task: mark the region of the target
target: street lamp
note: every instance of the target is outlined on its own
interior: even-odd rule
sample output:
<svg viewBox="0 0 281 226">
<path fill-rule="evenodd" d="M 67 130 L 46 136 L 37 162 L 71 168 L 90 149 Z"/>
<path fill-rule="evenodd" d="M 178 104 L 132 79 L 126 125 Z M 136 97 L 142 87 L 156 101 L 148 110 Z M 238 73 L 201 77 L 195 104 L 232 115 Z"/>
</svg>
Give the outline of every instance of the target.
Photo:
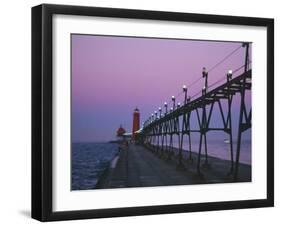
<svg viewBox="0 0 281 226">
<path fill-rule="evenodd" d="M 165 112 L 166 115 L 167 113 L 167 109 L 168 105 L 167 102 L 164 102 Z"/>
<path fill-rule="evenodd" d="M 172 96 L 173 105 L 173 109 L 175 109 L 175 96 Z"/>
<path fill-rule="evenodd" d="M 187 102 L 187 86 L 185 85 L 183 85 L 183 91 L 185 94 L 184 100 L 184 104 L 188 103 Z"/>
<path fill-rule="evenodd" d="M 178 108 L 182 105 L 181 104 L 179 101 L 177 104 L 177 108 Z"/>
<path fill-rule="evenodd" d="M 161 114 L 162 110 L 160 106 L 159 108 L 159 116 L 161 119 Z"/>
<path fill-rule="evenodd" d="M 157 112 L 158 111 L 154 111 L 155 119 L 156 121 L 158 119 Z"/>
<path fill-rule="evenodd" d="M 202 72 L 202 77 L 205 78 L 205 88 L 207 91 L 208 85 L 208 73 L 205 67 L 203 67 Z"/>
<path fill-rule="evenodd" d="M 229 82 L 232 78 L 232 74 L 233 74 L 232 70 L 228 70 L 227 75 L 227 82 Z"/>
</svg>

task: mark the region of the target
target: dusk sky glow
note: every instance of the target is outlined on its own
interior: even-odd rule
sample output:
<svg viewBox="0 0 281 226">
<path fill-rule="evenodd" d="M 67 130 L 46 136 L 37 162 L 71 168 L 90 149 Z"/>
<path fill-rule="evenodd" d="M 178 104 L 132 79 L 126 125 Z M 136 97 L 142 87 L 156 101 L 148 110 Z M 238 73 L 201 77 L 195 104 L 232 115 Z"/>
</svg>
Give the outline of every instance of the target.
<svg viewBox="0 0 281 226">
<path fill-rule="evenodd" d="M 181 91 L 184 84 L 188 86 L 202 75 L 202 68 L 206 67 L 207 71 L 235 49 L 239 47 L 242 43 L 228 42 L 204 41 L 146 38 L 82 35 L 72 34 L 72 138 L 73 142 L 84 141 L 91 142 L 115 140 L 116 131 L 121 124 L 130 133 L 132 128 L 133 111 L 136 106 L 140 109 L 141 122 L 145 121 L 159 107 L 163 107 L 164 102 L 170 102 L 172 95 L 177 96 Z M 241 48 L 228 59 L 209 73 L 209 85 L 225 76 L 229 69 L 235 70 L 244 64 L 245 56 L 245 49 Z M 205 82 L 201 80 L 189 89 L 187 94 L 191 96 L 201 90 Z M 248 93 L 246 101 L 247 106 L 251 104 L 251 97 Z M 183 103 L 183 94 L 175 101 Z M 240 75 L 244 69 L 240 69 L 234 76 Z M 236 107 L 238 101 L 234 99 L 234 106 Z"/>
</svg>

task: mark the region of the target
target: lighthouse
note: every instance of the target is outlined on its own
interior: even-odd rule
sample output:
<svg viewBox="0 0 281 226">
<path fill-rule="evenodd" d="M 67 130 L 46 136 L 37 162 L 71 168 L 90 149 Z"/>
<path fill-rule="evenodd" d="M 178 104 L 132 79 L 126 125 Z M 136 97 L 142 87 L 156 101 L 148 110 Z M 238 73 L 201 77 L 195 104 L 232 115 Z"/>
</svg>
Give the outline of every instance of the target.
<svg viewBox="0 0 281 226">
<path fill-rule="evenodd" d="M 120 126 L 116 132 L 116 136 L 118 137 L 122 137 L 126 132 L 126 131 L 122 126 L 121 124 Z"/>
<path fill-rule="evenodd" d="M 140 129 L 140 116 L 139 109 L 136 107 L 133 113 L 133 121 L 132 136 L 132 141 L 135 141 L 136 137 L 136 133 L 134 133 Z"/>
</svg>

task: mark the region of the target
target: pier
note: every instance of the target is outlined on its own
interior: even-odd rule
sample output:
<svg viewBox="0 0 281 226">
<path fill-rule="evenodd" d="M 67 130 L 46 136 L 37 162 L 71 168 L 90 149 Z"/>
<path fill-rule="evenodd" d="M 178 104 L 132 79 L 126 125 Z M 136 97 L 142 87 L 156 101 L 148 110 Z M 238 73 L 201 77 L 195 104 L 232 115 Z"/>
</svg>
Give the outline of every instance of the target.
<svg viewBox="0 0 281 226">
<path fill-rule="evenodd" d="M 172 97 L 169 103 L 165 102 L 163 107 L 159 107 L 154 113 L 145 120 L 142 126 L 139 130 L 133 129 L 132 140 L 127 146 L 123 146 L 119 154 L 111 165 L 102 176 L 97 184 L 97 188 L 137 187 L 144 186 L 179 185 L 214 183 L 243 182 L 251 182 L 251 165 L 240 163 L 240 156 L 243 134 L 252 128 L 252 113 L 251 106 L 247 106 L 246 101 L 246 92 L 250 92 L 252 87 L 252 77 L 251 62 L 249 58 L 249 53 L 250 43 L 242 43 L 240 47 L 236 49 L 215 65 L 209 71 L 203 66 L 202 76 L 189 86 L 184 85 L 180 94 Z M 221 64 L 240 48 L 244 48 L 245 52 L 245 59 L 243 65 L 233 70 L 228 71 L 217 81 L 209 85 L 208 80 L 209 73 L 216 67 Z M 225 151 L 229 152 L 229 159 L 225 160 L 219 157 L 213 157 L 209 155 L 208 148 L 208 135 L 210 131 L 214 131 L 219 132 L 228 137 L 227 141 L 229 148 Z M 188 95 L 189 88 L 200 80 L 204 84 L 203 88 L 191 96 Z M 134 114 L 134 128 L 138 127 L 136 117 L 139 118 L 139 111 L 136 107 Z M 199 138 L 199 146 L 195 148 L 193 144 L 196 133 Z M 176 104 L 176 99 L 183 93 L 183 102 Z M 236 104 L 235 113 L 233 107 L 233 99 L 235 96 L 238 101 Z M 213 117 L 216 121 L 215 126 L 210 123 Z M 234 112 L 237 120 L 232 120 Z M 233 131 L 233 127 L 237 128 L 237 133 Z M 184 149 L 184 143 L 189 147 Z M 215 106 L 218 110 L 214 111 Z"/>
<path fill-rule="evenodd" d="M 252 123 L 252 106 L 246 106 L 246 92 L 251 90 L 252 86 L 252 77 L 251 62 L 249 58 L 249 53 L 250 43 L 243 43 L 242 45 L 224 58 L 208 71 L 203 66 L 202 75 L 196 82 L 203 80 L 204 84 L 203 88 L 192 96 L 188 96 L 188 87 L 184 85 L 182 93 L 185 95 L 182 106 L 179 102 L 176 106 L 176 96 L 171 96 L 172 106 L 169 111 L 167 102 L 164 103 L 164 110 L 159 106 L 159 111 L 155 111 L 144 123 L 142 130 L 139 133 L 139 143 L 159 154 L 168 156 L 168 160 L 175 154 L 174 149 L 175 143 L 178 148 L 177 157 L 178 155 L 178 167 L 184 168 L 183 144 L 186 139 L 189 144 L 189 160 L 193 162 L 192 155 L 192 138 L 195 133 L 199 134 L 200 140 L 198 150 L 198 157 L 196 160 L 197 174 L 201 177 L 205 177 L 201 167 L 210 167 L 208 152 L 208 133 L 211 131 L 221 132 L 229 137 L 229 156 L 230 164 L 226 174 L 232 175 L 232 181 L 239 181 L 240 160 L 240 156 L 242 137 L 245 132 L 251 129 Z M 222 63 L 240 48 L 245 48 L 245 57 L 244 64 L 234 70 L 230 70 L 217 81 L 208 86 L 208 73 L 214 68 Z M 236 95 L 239 101 L 238 120 L 233 123 L 233 99 Z M 216 113 L 216 124 L 214 127 L 209 123 Z M 233 134 L 233 129 L 234 123 L 238 129 L 237 134 Z M 218 113 L 213 111 L 215 105 L 219 109 Z M 191 115 L 195 115 L 196 119 L 191 122 Z M 235 76 L 242 68 L 243 72 Z M 234 140 L 238 142 L 234 148 Z M 200 161 L 204 156 L 204 162 Z"/>
<path fill-rule="evenodd" d="M 212 167 L 210 168 L 201 169 L 204 173 L 205 177 L 198 177 L 196 164 L 191 164 L 187 161 L 183 163 L 185 167 L 184 170 L 177 168 L 177 161 L 178 163 L 177 155 L 174 155 L 169 161 L 159 157 L 150 150 L 140 145 L 130 144 L 127 148 L 123 148 L 118 155 L 112 162 L 110 166 L 101 177 L 98 182 L 96 188 L 111 188 L 134 187 L 166 186 L 173 185 L 185 185 L 211 183 L 227 183 L 232 182 L 231 176 L 224 174 L 228 169 L 230 163 L 229 161 L 213 157 L 209 157 L 209 161 Z M 240 163 L 240 173 L 239 182 L 251 181 L 251 167 L 252 166 Z M 193 153 L 192 154 L 193 159 L 197 159 L 199 154 Z"/>
</svg>

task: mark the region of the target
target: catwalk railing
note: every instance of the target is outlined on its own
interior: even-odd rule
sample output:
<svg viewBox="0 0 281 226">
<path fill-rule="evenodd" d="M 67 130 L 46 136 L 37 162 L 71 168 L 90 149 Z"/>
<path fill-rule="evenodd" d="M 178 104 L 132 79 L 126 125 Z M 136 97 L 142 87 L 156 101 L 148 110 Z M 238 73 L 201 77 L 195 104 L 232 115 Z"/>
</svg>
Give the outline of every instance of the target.
<svg viewBox="0 0 281 226">
<path fill-rule="evenodd" d="M 249 43 L 244 43 L 243 46 L 246 47 L 245 64 L 238 69 L 244 68 L 244 72 L 232 79 L 233 72 L 229 71 L 223 79 L 225 80 L 224 83 L 216 87 L 214 86 L 223 81 L 221 80 L 208 87 L 207 80 L 208 73 L 203 68 L 203 79 L 205 74 L 205 85 L 201 91 L 193 96 L 198 96 L 197 98 L 187 97 L 187 87 L 183 86 L 184 100 L 182 105 L 176 105 L 174 95 L 172 98 L 172 108 L 168 112 L 168 105 L 166 102 L 163 110 L 159 107 L 159 112 L 157 117 L 157 112 L 144 122 L 142 130 L 138 134 L 139 142 L 153 150 L 156 153 L 168 160 L 173 156 L 177 156 L 178 168 L 185 168 L 183 163 L 186 159 L 189 164 L 195 164 L 192 153 L 197 151 L 192 147 L 192 133 L 199 133 L 199 142 L 197 162 L 197 172 L 199 176 L 203 176 L 201 167 L 209 167 L 207 134 L 211 131 L 221 131 L 228 135 L 229 139 L 228 141 L 229 145 L 230 165 L 228 175 L 233 177 L 234 182 L 238 179 L 239 166 L 240 158 L 242 135 L 245 131 L 251 128 L 251 123 L 252 113 L 251 106 L 246 106 L 245 100 L 247 90 L 251 90 L 251 85 L 252 71 L 249 66 L 250 65 L 249 56 Z M 233 130 L 233 113 L 237 113 L 233 108 L 233 98 L 236 94 L 239 103 L 238 122 L 235 126 L 237 129 L 237 136 L 234 137 Z M 220 121 L 222 126 L 213 126 L 209 123 L 214 114 L 218 114 L 215 119 Z M 186 140 L 188 145 L 188 150 L 183 150 L 183 145 Z M 196 120 L 193 119 L 191 124 L 191 114 L 195 114 Z M 234 153 L 234 139 L 236 142 L 236 150 Z M 183 151 L 187 151 L 187 155 L 183 155 Z M 216 111 L 213 110 L 216 105 L 218 110 Z M 204 158 L 204 162 L 202 165 L 202 155 Z M 201 153 L 204 148 L 204 155 Z M 237 111 L 237 103 L 235 109 Z"/>
</svg>

